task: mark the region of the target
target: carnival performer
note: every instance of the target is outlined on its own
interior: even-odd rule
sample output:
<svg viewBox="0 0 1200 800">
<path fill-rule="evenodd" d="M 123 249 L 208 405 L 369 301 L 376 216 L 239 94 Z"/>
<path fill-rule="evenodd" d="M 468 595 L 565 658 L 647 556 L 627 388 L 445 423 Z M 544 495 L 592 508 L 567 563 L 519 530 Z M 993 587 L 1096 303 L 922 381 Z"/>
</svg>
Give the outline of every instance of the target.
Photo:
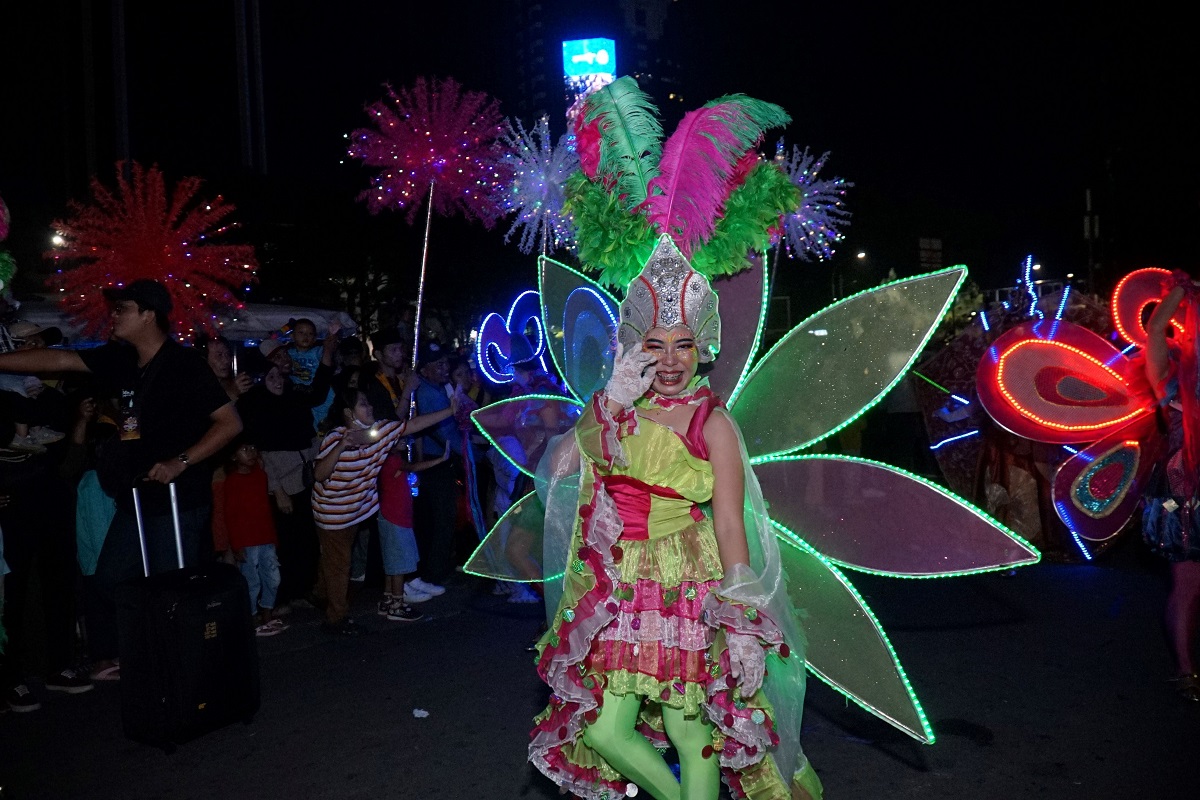
<svg viewBox="0 0 1200 800">
<path fill-rule="evenodd" d="M 623 798 L 643 790 L 658 800 L 717 800 L 721 773 L 736 798 L 820 798 L 821 784 L 796 741 L 804 688 L 803 641 L 784 587 L 777 545 L 765 521 L 759 490 L 736 425 L 697 369 L 714 358 L 721 344 L 717 297 L 706 278 L 694 270 L 665 233 L 621 305 L 616 360 L 606 387 L 594 395 L 573 430 L 552 444 L 540 470 L 553 484 L 578 471 L 578 503 L 561 603 L 538 647 L 538 673 L 553 690 L 548 708 L 538 717 L 530 748 L 531 762 L 563 788 L 585 798 Z M 779 715 L 763 684 L 769 656 L 771 689 L 787 703 L 788 713 Z M 679 781 L 659 751 L 669 743 L 679 756 Z"/>
<path fill-rule="evenodd" d="M 1200 627 L 1200 543 L 1196 543 L 1200 527 L 1197 499 L 1200 488 L 1200 375 L 1197 370 L 1200 342 L 1196 331 L 1200 318 L 1200 292 L 1189 276 L 1179 271 L 1171 277 L 1171 288 L 1148 320 L 1145 371 L 1168 422 L 1169 441 L 1165 467 L 1165 490 L 1148 496 L 1143 515 L 1143 535 L 1170 561 L 1171 587 L 1165 610 L 1165 626 L 1177 668 L 1173 681 L 1180 695 L 1189 701 L 1200 701 L 1200 678 L 1196 663 L 1197 632 Z M 1177 329 L 1172 340 L 1166 336 L 1172 320 L 1180 308 L 1184 310 L 1182 331 Z"/>
</svg>

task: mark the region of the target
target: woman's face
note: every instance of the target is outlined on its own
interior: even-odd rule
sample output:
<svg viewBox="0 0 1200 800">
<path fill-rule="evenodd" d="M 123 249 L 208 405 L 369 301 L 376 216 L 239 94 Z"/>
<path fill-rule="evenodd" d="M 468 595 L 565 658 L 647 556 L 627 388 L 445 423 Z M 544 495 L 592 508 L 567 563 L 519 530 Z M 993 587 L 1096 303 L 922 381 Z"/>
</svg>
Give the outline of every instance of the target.
<svg viewBox="0 0 1200 800">
<path fill-rule="evenodd" d="M 451 381 L 457 386 L 468 388 L 473 385 L 473 376 L 471 367 L 467 364 L 460 364 L 451 372 Z"/>
<path fill-rule="evenodd" d="M 374 409 L 364 393 L 358 391 L 356 403 L 352 410 L 346 411 L 349 417 L 348 422 L 356 421 L 365 426 L 369 426 L 375 423 Z"/>
<path fill-rule="evenodd" d="M 273 366 L 264 376 L 263 383 L 267 390 L 274 395 L 282 395 L 287 380 L 282 371 L 277 367 Z"/>
<path fill-rule="evenodd" d="M 698 358 L 694 334 L 685 326 L 680 325 L 667 329 L 656 327 L 648 330 L 643 340 L 643 350 L 656 356 L 657 361 L 653 368 L 655 375 L 651 388 L 660 395 L 671 396 L 680 394 L 688 385 L 696 373 L 698 366 Z"/>
<path fill-rule="evenodd" d="M 224 379 L 232 377 L 232 355 L 228 346 L 222 340 L 213 340 L 208 344 L 206 356 L 207 361 L 214 374 L 219 378 Z"/>
</svg>

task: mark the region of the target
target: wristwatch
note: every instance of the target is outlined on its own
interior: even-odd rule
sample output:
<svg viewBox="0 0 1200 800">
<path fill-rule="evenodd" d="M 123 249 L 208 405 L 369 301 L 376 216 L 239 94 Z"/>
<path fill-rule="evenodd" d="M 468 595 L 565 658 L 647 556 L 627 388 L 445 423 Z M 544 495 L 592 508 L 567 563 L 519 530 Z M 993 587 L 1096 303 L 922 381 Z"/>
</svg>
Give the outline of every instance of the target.
<svg viewBox="0 0 1200 800">
<path fill-rule="evenodd" d="M 181 462 L 186 466 L 189 465 L 189 458 L 186 452 L 178 454 L 177 459 Z"/>
</svg>

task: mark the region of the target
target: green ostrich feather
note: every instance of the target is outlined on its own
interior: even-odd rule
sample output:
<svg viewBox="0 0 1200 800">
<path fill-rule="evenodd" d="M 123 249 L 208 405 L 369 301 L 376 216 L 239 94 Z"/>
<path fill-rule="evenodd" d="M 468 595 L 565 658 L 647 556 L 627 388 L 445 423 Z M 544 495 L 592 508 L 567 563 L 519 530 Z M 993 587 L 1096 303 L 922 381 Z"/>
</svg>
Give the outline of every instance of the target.
<svg viewBox="0 0 1200 800">
<path fill-rule="evenodd" d="M 621 291 L 636 277 L 653 251 L 657 236 L 643 215 L 625 210 L 615 193 L 610 193 L 601 183 L 589 180 L 582 171 L 577 171 L 567 180 L 565 210 L 572 216 L 577 232 L 577 247 L 579 259 L 589 270 L 599 272 L 597 280 L 601 283 Z"/>
<path fill-rule="evenodd" d="M 692 254 L 691 263 L 694 269 L 709 278 L 736 273 L 749 266 L 747 256 L 752 251 L 764 252 L 770 245 L 769 229 L 777 224 L 782 216 L 795 210 L 800 202 L 800 191 L 782 171 L 769 162 L 760 161 L 750 172 L 741 186 L 732 192 L 709 240 Z"/>
<path fill-rule="evenodd" d="M 0 251 L 0 290 L 9 287 L 16 270 L 16 263 L 11 254 L 6 251 Z"/>
<path fill-rule="evenodd" d="M 649 181 L 657 176 L 662 150 L 662 129 L 657 110 L 646 93 L 640 89 L 633 78 L 625 76 L 591 94 L 585 104 L 584 119 L 586 124 L 597 123 L 601 137 L 600 158 L 597 177 L 601 179 L 610 178 L 615 180 L 615 194 L 622 198 L 622 207 L 628 210 L 635 208 L 646 199 Z"/>
</svg>

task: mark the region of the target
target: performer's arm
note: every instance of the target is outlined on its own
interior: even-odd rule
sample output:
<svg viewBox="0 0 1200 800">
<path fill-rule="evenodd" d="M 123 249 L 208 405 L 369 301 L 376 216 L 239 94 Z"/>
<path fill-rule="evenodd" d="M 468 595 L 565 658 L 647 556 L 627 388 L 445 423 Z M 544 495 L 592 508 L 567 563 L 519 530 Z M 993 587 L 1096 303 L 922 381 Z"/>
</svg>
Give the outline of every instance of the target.
<svg viewBox="0 0 1200 800">
<path fill-rule="evenodd" d="M 741 459 L 741 448 L 732 421 L 723 413 L 717 412 L 710 415 L 704 426 L 704 436 L 707 444 L 714 477 L 712 504 L 714 528 L 723 567 L 727 572 L 736 564 L 749 564 L 749 555 L 743 514 L 745 501 L 744 468 Z"/>
<path fill-rule="evenodd" d="M 63 372 L 86 372 L 90 371 L 82 359 L 76 351 L 40 348 L 38 349 L 14 351 L 0 354 L 0 372 L 11 372 L 27 374 Z"/>
<path fill-rule="evenodd" d="M 1169 351 L 1166 335 L 1172 317 L 1185 295 L 1185 288 L 1177 286 L 1170 291 L 1153 312 L 1146 327 L 1148 337 L 1145 366 L 1148 380 L 1158 395 L 1164 383 L 1169 376 Z"/>
</svg>

